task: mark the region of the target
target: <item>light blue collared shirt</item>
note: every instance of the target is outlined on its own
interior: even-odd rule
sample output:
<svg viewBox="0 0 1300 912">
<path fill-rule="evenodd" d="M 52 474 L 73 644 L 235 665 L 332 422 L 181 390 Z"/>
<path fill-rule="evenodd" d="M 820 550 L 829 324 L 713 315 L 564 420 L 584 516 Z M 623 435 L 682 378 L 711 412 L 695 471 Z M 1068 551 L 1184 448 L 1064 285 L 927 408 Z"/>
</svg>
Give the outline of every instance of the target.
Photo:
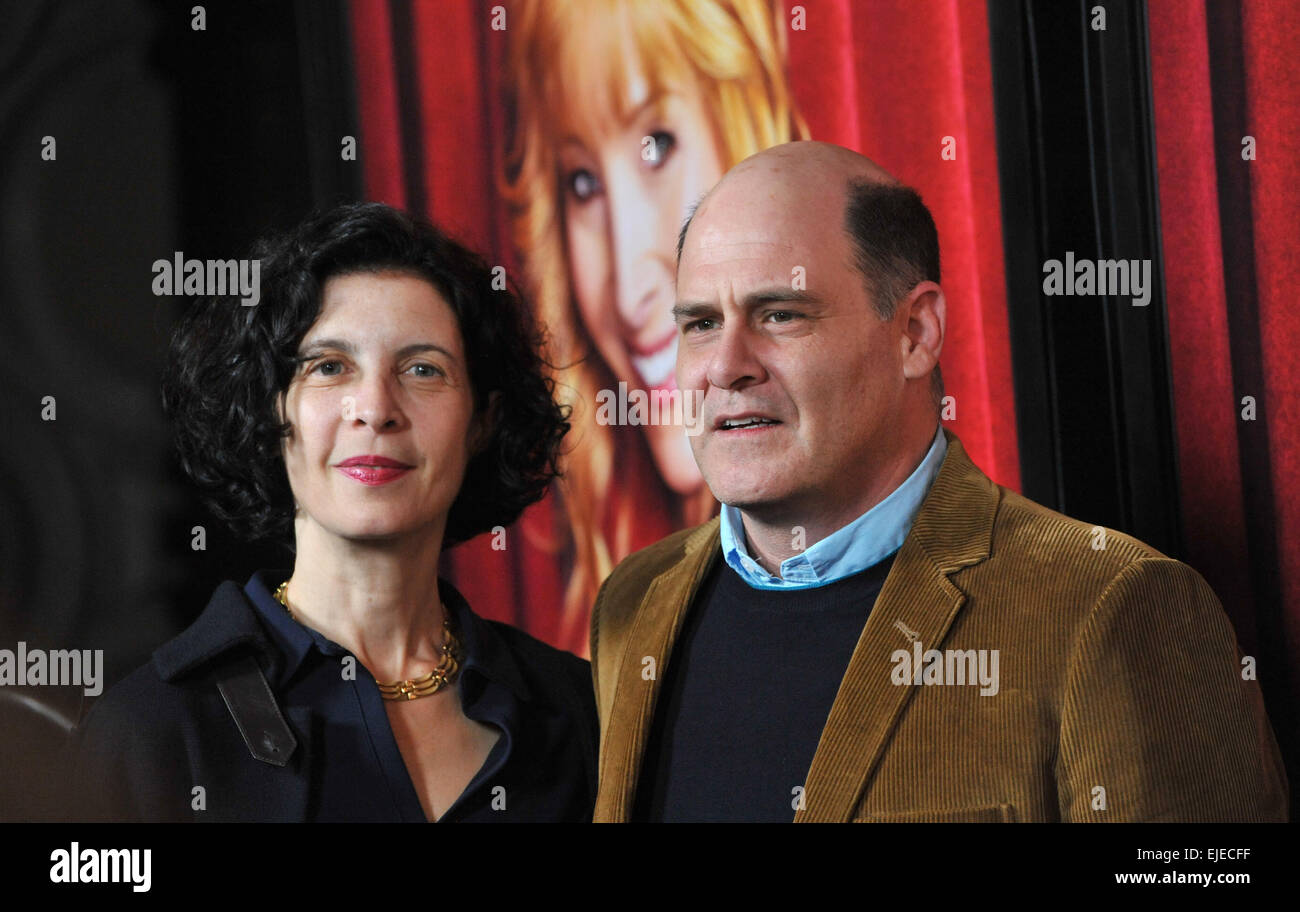
<svg viewBox="0 0 1300 912">
<path fill-rule="evenodd" d="M 909 477 L 885 499 L 852 522 L 781 563 L 779 577 L 770 575 L 748 553 L 740 510 L 724 503 L 721 508 L 720 521 L 721 545 L 726 562 L 752 588 L 774 590 L 798 590 L 823 586 L 858 573 L 874 565 L 900 548 L 937 474 L 946 454 L 946 440 L 941 425 L 927 454 Z"/>
</svg>

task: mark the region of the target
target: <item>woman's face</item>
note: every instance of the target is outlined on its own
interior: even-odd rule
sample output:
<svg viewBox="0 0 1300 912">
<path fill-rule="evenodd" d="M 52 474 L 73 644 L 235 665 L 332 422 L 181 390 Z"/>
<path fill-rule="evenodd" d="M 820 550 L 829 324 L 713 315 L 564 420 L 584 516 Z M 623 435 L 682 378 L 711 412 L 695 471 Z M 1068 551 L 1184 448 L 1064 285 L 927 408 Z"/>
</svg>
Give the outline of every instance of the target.
<svg viewBox="0 0 1300 912">
<path fill-rule="evenodd" d="M 673 390 L 677 332 L 672 316 L 677 235 L 688 208 L 722 176 L 721 157 L 698 93 L 682 88 L 651 98 L 645 80 L 635 75 L 630 84 L 628 109 L 620 123 L 609 124 L 597 135 L 571 136 L 561 143 L 559 155 L 569 271 L 584 327 L 617 381 L 626 382 L 629 390 Z M 702 480 L 680 425 L 643 426 L 658 470 L 671 489 L 683 494 L 698 490 Z M 571 97 L 577 105 L 588 95 L 576 86 Z"/>
<path fill-rule="evenodd" d="M 315 523 L 329 533 L 345 539 L 374 540 L 413 534 L 443 534 L 447 514 L 461 486 L 478 426 L 458 322 L 444 298 L 424 279 L 395 273 L 338 275 L 324 285 L 321 312 L 298 348 L 302 362 L 286 393 L 285 414 L 294 430 L 283 446 L 285 464 L 301 522 Z M 380 468 L 380 456 L 396 465 Z"/>
</svg>

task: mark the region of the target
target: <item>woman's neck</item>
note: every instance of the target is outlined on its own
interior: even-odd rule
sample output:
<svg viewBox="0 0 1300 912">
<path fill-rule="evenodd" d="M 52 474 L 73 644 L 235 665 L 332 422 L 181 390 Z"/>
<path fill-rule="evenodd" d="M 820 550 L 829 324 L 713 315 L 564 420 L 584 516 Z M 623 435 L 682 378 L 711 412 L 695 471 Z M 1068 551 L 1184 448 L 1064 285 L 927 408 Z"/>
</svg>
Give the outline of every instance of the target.
<svg viewBox="0 0 1300 912">
<path fill-rule="evenodd" d="M 349 650 L 379 681 L 393 681 L 419 676 L 437 665 L 443 635 L 444 610 L 438 595 L 438 563 L 443 531 L 380 541 L 366 542 L 342 538 L 301 517 L 296 525 L 296 559 L 286 597 L 296 619 Z"/>
</svg>

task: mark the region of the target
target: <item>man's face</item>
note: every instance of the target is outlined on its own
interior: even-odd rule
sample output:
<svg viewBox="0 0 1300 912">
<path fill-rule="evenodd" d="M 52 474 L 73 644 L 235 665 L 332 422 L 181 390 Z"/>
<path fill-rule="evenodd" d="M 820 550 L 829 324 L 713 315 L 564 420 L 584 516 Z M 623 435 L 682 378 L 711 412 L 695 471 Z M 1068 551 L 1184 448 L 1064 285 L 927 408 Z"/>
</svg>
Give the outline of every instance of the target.
<svg viewBox="0 0 1300 912">
<path fill-rule="evenodd" d="M 703 432 L 690 439 L 695 457 L 712 492 L 721 501 L 759 515 L 832 515 L 859 501 L 897 456 L 896 430 L 903 403 L 905 342 L 898 318 L 882 323 L 872 308 L 861 273 L 853 266 L 851 244 L 844 230 L 844 196 L 826 191 L 801 194 L 781 185 L 770 170 L 716 189 L 690 227 L 678 275 L 676 315 L 681 334 L 676 377 L 682 390 L 704 390 Z"/>
</svg>

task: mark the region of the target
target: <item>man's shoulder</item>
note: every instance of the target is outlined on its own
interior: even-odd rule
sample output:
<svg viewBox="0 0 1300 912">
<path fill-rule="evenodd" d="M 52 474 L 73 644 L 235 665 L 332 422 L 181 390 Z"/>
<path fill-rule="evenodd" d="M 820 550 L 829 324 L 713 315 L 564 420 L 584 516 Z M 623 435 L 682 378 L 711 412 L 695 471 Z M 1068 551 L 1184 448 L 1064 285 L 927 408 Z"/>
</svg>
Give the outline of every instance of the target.
<svg viewBox="0 0 1300 912">
<path fill-rule="evenodd" d="M 1146 559 L 1169 559 L 1161 551 L 1134 537 L 1114 529 L 1071 517 L 999 485 L 1001 498 L 994 522 L 992 542 L 993 555 L 1034 564 L 1043 563 L 1078 565 L 1081 571 L 1111 576 L 1135 561 Z"/>
<path fill-rule="evenodd" d="M 1222 612 L 1218 599 L 1196 570 L 1140 540 L 1115 529 L 1073 518 L 1000 486 L 1000 500 L 991 531 L 989 557 L 964 577 L 973 584 L 981 578 L 1005 593 L 1009 578 L 1017 591 L 1032 592 L 1034 603 L 1083 616 L 1102 600 L 1167 589 Z"/>
<path fill-rule="evenodd" d="M 717 540 L 719 521 L 716 517 L 703 524 L 676 532 L 655 543 L 628 556 L 617 565 L 603 585 L 597 601 L 612 605 L 636 605 L 654 579 L 696 554 L 700 548 L 705 548 Z"/>
<path fill-rule="evenodd" d="M 972 461 L 957 437 L 947 431 L 949 452 L 932 489 L 915 520 L 913 532 L 932 561 L 946 570 L 975 566 L 977 573 L 963 572 L 965 577 L 1014 572 L 1031 582 L 1047 574 L 1089 588 L 1101 581 L 1110 581 L 1132 564 L 1177 563 L 1149 544 L 1115 529 L 1078 519 L 1037 502 L 991 480 Z"/>
<path fill-rule="evenodd" d="M 1001 499 L 995 522 L 995 537 L 1020 547 L 1036 541 L 1040 548 L 1044 545 L 1057 557 L 1075 556 L 1075 544 L 1081 540 L 1089 544 L 1089 560 L 1102 553 L 1107 554 L 1118 565 L 1145 558 L 1167 558 L 1159 550 L 1136 538 L 1114 529 L 1074 518 L 1030 499 L 1000 485 Z"/>
<path fill-rule="evenodd" d="M 646 575 L 655 576 L 685 559 L 688 553 L 705 544 L 709 538 L 717 535 L 720 520 L 715 517 L 702 524 L 678 531 L 630 555 L 620 562 L 611 575 Z"/>
</svg>

